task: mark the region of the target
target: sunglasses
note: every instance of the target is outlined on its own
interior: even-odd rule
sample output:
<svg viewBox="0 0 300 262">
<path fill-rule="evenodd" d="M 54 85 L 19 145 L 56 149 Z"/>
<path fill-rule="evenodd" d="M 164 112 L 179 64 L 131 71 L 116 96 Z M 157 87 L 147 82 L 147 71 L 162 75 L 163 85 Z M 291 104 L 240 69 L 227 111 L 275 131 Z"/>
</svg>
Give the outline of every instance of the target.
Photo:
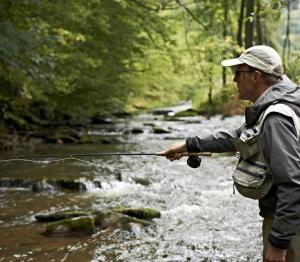
<svg viewBox="0 0 300 262">
<path fill-rule="evenodd" d="M 255 71 L 251 70 L 238 70 L 233 68 L 232 71 L 233 74 L 237 77 L 239 77 L 240 74 L 244 72 L 245 73 L 252 73 Z"/>
</svg>

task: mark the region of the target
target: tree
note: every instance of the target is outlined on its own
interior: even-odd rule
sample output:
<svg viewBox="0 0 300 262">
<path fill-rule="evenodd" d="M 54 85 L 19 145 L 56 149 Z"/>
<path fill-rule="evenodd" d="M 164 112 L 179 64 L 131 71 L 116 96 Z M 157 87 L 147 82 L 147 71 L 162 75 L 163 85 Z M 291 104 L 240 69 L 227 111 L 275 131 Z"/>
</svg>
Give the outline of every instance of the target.
<svg viewBox="0 0 300 262">
<path fill-rule="evenodd" d="M 248 48 L 252 46 L 253 46 L 253 33 L 254 25 L 253 21 L 254 11 L 254 0 L 247 0 L 246 17 L 245 34 L 245 47 Z"/>
</svg>

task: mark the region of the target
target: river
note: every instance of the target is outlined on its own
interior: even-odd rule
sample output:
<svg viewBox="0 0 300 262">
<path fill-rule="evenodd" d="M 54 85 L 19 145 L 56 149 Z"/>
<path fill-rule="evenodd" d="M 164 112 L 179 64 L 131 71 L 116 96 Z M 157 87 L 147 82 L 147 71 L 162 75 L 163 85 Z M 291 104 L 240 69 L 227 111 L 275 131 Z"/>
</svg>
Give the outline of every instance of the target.
<svg viewBox="0 0 300 262">
<path fill-rule="evenodd" d="M 237 161 L 235 156 L 222 154 L 209 157 L 203 157 L 201 167 L 197 169 L 188 168 L 185 158 L 171 163 L 162 157 L 150 156 L 124 156 L 93 158 L 83 158 L 88 162 L 69 160 L 53 163 L 10 162 L 0 163 L 1 172 L 0 205 L 0 261 L 117 261 L 158 261 L 261 261 L 262 243 L 260 230 L 261 226 L 257 201 L 249 200 L 233 193 L 231 174 Z M 116 152 L 157 152 L 189 136 L 208 134 L 217 130 L 238 127 L 242 122 L 242 116 L 227 117 L 215 116 L 208 119 L 204 117 L 184 117 L 174 121 L 166 121 L 159 116 L 142 115 L 128 119 L 118 119 L 115 123 L 95 126 L 88 130 L 90 134 L 101 136 L 106 139 L 106 143 L 74 145 L 41 145 L 17 153 L 32 154 L 59 154 L 68 155 L 78 153 Z M 154 225 L 146 228 L 137 228 L 131 232 L 117 230 L 109 233 L 100 231 L 91 236 L 49 237 L 42 235 L 45 225 L 36 223 L 33 215 L 66 209 L 103 209 L 117 206 L 140 207 L 150 207 L 161 211 L 161 218 L 154 219 Z M 67 190 L 58 186 L 51 182 L 67 178 L 72 179 L 79 185 L 83 185 L 84 190 Z M 162 127 L 171 133 L 153 134 L 153 125 Z M 137 127 L 143 131 L 137 134 L 131 131 Z M 2 153 L 1 157 L 9 157 L 12 153 Z"/>
</svg>

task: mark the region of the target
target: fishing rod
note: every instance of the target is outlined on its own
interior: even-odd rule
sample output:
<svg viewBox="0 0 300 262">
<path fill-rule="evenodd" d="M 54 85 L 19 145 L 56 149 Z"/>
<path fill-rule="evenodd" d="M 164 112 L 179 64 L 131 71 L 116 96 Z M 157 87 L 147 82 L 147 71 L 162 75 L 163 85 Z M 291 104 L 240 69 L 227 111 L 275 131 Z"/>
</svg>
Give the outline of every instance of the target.
<svg viewBox="0 0 300 262">
<path fill-rule="evenodd" d="M 158 153 L 145 153 L 141 152 L 133 153 L 109 152 L 101 152 L 103 153 L 83 154 L 66 154 L 64 155 L 60 154 L 52 155 L 48 154 L 30 155 L 24 155 L 12 156 L 11 158 L 5 159 L 0 159 L 0 163 L 3 162 L 7 162 L 16 160 L 25 161 L 30 161 L 30 159 L 42 158 L 47 159 L 51 158 L 76 159 L 78 160 L 78 157 L 95 157 L 116 156 L 167 156 L 166 154 Z M 188 165 L 193 168 L 197 168 L 200 167 L 201 161 L 200 155 L 201 156 L 211 156 L 210 152 L 182 152 L 178 153 L 175 154 L 179 154 L 182 157 L 188 157 L 187 162 Z"/>
</svg>

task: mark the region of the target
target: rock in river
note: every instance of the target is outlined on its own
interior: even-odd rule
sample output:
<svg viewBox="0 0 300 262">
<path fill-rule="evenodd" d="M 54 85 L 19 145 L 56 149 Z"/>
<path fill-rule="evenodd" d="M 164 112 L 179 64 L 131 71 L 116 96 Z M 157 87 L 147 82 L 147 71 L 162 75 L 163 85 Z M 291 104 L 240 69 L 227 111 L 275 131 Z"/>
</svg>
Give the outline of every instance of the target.
<svg viewBox="0 0 300 262">
<path fill-rule="evenodd" d="M 159 211 L 149 208 L 127 208 L 120 207 L 102 211 L 90 210 L 73 210 L 61 211 L 48 214 L 40 214 L 35 216 L 35 219 L 39 222 L 51 222 L 46 225 L 46 229 L 44 233 L 47 236 L 65 236 L 81 234 L 90 235 L 94 233 L 97 229 L 99 230 L 108 229 L 113 231 L 116 229 L 127 230 L 131 230 L 137 225 L 141 227 L 147 226 L 153 224 L 149 220 L 153 218 L 159 218 L 161 214 Z"/>
<path fill-rule="evenodd" d="M 62 220 L 48 224 L 46 228 L 45 235 L 50 236 L 62 236 L 78 234 L 83 234 L 90 235 L 94 233 L 95 231 L 95 225 L 94 218 L 90 216 L 85 216 L 87 217 L 78 217 L 67 219 Z"/>
</svg>

